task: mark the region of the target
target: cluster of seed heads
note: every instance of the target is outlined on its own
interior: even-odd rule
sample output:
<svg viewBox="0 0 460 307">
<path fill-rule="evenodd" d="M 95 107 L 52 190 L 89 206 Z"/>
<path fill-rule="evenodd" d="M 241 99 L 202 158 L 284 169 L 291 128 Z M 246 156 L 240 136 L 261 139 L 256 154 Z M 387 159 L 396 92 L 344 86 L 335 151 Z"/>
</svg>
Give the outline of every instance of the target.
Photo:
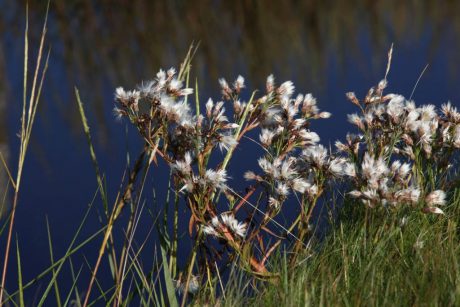
<svg viewBox="0 0 460 307">
<path fill-rule="evenodd" d="M 448 181 L 453 174 L 449 172 L 458 157 L 460 145 L 460 113 L 449 103 L 442 105 L 440 111 L 433 105 L 425 105 L 417 107 L 414 101 L 406 100 L 403 96 L 394 94 L 383 95 L 383 91 L 386 86 L 386 81 L 381 81 L 377 87 L 370 90 L 365 98 L 361 101 L 357 99 L 354 93 L 347 93 L 348 99 L 360 108 L 361 114 L 352 114 L 348 116 L 349 121 L 357 127 L 360 133 L 356 135 L 348 134 L 346 143 L 336 142 L 338 150 L 347 154 L 349 160 L 354 162 L 356 166 L 356 176 L 352 176 L 355 189 L 349 194 L 353 197 L 361 199 L 363 203 L 371 207 L 379 205 L 397 207 L 403 204 L 409 204 L 415 207 L 422 202 L 424 212 L 444 213 L 438 206 L 445 205 L 446 193 L 442 190 L 449 188 Z M 428 183 L 428 176 L 434 176 L 431 181 L 437 184 Z M 431 175 L 427 170 L 432 170 Z"/>
<path fill-rule="evenodd" d="M 158 72 L 154 80 L 143 84 L 134 90 L 126 91 L 120 87 L 115 90 L 116 105 L 114 112 L 119 117 L 126 117 L 135 125 L 153 153 L 158 153 L 171 167 L 176 191 L 184 196 L 192 215 L 191 221 L 205 236 L 227 242 L 234 250 L 259 239 L 268 224 L 283 210 L 284 205 L 294 194 L 300 207 L 286 206 L 291 210 L 297 210 L 301 221 L 296 228 L 301 239 L 311 228 L 311 212 L 321 196 L 339 187 L 348 187 L 344 194 L 371 208 L 382 206 L 396 210 L 403 206 L 410 206 L 428 213 L 445 214 L 439 207 L 446 203 L 448 189 L 456 177 L 452 170 L 460 148 L 460 113 L 449 102 L 438 110 L 432 105 L 417 107 L 414 102 L 394 94 L 382 94 L 387 84 L 385 79 L 370 90 L 364 99 L 359 100 L 354 93 L 347 93 L 348 99 L 359 108 L 360 113 L 348 115 L 348 119 L 359 131 L 355 134 L 347 134 L 345 140 L 336 142 L 336 153 L 321 145 L 319 135 L 310 129 L 310 121 L 329 118 L 332 114 L 319 110 L 316 99 L 310 94 L 294 94 L 295 88 L 291 80 L 276 86 L 273 75 L 267 78 L 265 92 L 260 98 L 253 97 L 248 101 L 241 101 L 240 95 L 245 87 L 245 80 L 241 75 L 230 85 L 224 78 L 219 80 L 222 96 L 221 101 L 207 100 L 203 114 L 199 114 L 189 106 L 187 96 L 193 93 L 192 89 L 186 88 L 174 69 Z M 222 210 L 215 195 L 223 193 L 232 204 L 236 193 L 230 186 L 226 166 L 244 134 L 259 128 L 259 144 L 265 154 L 257 160 L 260 171 L 247 171 L 243 177 L 255 185 L 251 188 L 262 190 L 258 201 L 266 203 L 256 207 L 243 198 L 242 205 L 252 210 L 252 215 L 247 217 L 250 223 L 237 221 L 236 212 L 240 207 L 232 211 Z M 226 157 L 216 166 L 209 166 L 209 158 L 216 148 Z M 262 272 L 264 263 L 258 263 L 250 252 L 251 265 Z M 254 219 L 254 214 L 261 214 L 263 219 Z M 427 165 L 433 175 L 428 179 Z M 336 182 L 348 182 L 337 186 Z M 234 110 L 227 112 L 228 106 Z"/>
</svg>

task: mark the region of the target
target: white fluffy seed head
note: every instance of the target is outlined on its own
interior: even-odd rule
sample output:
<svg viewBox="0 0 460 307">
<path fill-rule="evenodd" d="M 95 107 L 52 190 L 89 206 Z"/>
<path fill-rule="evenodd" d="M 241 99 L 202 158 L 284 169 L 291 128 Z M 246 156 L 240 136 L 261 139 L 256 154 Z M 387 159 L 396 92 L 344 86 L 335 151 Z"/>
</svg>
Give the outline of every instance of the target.
<svg viewBox="0 0 460 307">
<path fill-rule="evenodd" d="M 283 183 L 279 183 L 277 186 L 276 191 L 279 195 L 286 196 L 290 195 L 289 194 L 289 186 L 288 188 L 287 184 Z"/>
<path fill-rule="evenodd" d="M 445 192 L 441 190 L 435 190 L 426 196 L 425 200 L 428 205 L 431 206 L 441 206 L 445 204 L 445 200 L 446 196 Z"/>
<path fill-rule="evenodd" d="M 336 159 L 332 159 L 329 163 L 329 170 L 333 176 L 340 177 L 344 175 L 344 168 L 346 163 L 344 159 L 342 158 L 334 158 Z"/>
<path fill-rule="evenodd" d="M 233 135 L 221 135 L 220 141 L 219 142 L 219 146 L 221 151 L 227 151 L 234 147 L 238 144 L 238 142 L 234 137 Z"/>
<path fill-rule="evenodd" d="M 327 156 L 327 151 L 326 149 L 323 145 L 319 144 L 321 145 L 317 145 L 306 148 L 308 149 L 303 150 L 302 154 L 308 162 L 316 164 L 318 167 L 322 167 L 326 162 Z"/>
<path fill-rule="evenodd" d="M 421 191 L 417 188 L 408 188 L 396 192 L 395 195 L 396 199 L 401 202 L 408 203 L 417 203 L 420 197 Z"/>
<path fill-rule="evenodd" d="M 274 89 L 274 77 L 273 75 L 269 75 L 267 78 L 266 83 L 266 89 L 268 93 L 271 93 Z"/>
<path fill-rule="evenodd" d="M 207 225 L 203 227 L 203 232 L 207 235 L 217 237 L 218 235 L 218 233 L 213 226 L 209 225 Z"/>
<path fill-rule="evenodd" d="M 302 194 L 306 192 L 306 191 L 311 185 L 308 181 L 302 178 L 296 178 L 292 180 L 292 189 Z"/>
<path fill-rule="evenodd" d="M 255 180 L 257 179 L 257 175 L 253 172 L 252 171 L 248 171 L 244 174 L 244 178 L 249 181 L 251 180 Z"/>
<path fill-rule="evenodd" d="M 455 127 L 454 132 L 453 143 L 456 148 L 460 148 L 460 124 L 457 124 Z"/>
<path fill-rule="evenodd" d="M 315 144 L 319 142 L 320 140 L 320 138 L 318 134 L 314 132 L 308 131 L 305 129 L 301 129 L 298 133 L 302 140 L 308 144 Z"/>
<path fill-rule="evenodd" d="M 293 94 L 295 89 L 294 85 L 292 81 L 287 81 L 283 83 L 282 83 L 278 89 L 280 95 L 284 98 L 285 98 L 289 99 Z"/>
<path fill-rule="evenodd" d="M 345 163 L 343 170 L 345 175 L 349 176 L 350 177 L 356 177 L 356 169 L 354 164 L 352 163 Z"/>
<path fill-rule="evenodd" d="M 247 224 L 243 222 L 238 222 L 234 216 L 232 214 L 228 213 L 222 213 L 220 217 L 222 221 L 223 224 L 231 231 L 235 234 L 242 238 L 246 237 L 247 229 Z"/>
<path fill-rule="evenodd" d="M 403 114 L 404 110 L 404 102 L 405 100 L 403 96 L 399 95 L 395 95 L 390 101 L 387 105 L 386 111 L 389 116 L 395 121 L 399 121 L 400 116 Z"/>
<path fill-rule="evenodd" d="M 261 133 L 259 137 L 261 144 L 267 147 L 271 145 L 273 139 L 276 134 L 275 132 L 269 129 L 262 129 Z"/>
<path fill-rule="evenodd" d="M 362 192 L 355 190 L 352 191 L 348 193 L 351 197 L 355 198 L 358 198 L 362 196 L 363 194 Z"/>
<path fill-rule="evenodd" d="M 214 106 L 213 100 L 210 98 L 209 98 L 206 104 L 206 113 L 208 117 L 210 117 L 212 113 L 213 106 Z"/>
<path fill-rule="evenodd" d="M 245 81 L 244 76 L 243 78 L 240 74 L 235 81 L 234 84 L 234 88 L 238 90 L 239 90 L 245 87 Z"/>
<path fill-rule="evenodd" d="M 217 188 L 224 189 L 226 188 L 227 175 L 226 170 L 220 169 L 216 171 L 212 169 L 208 169 L 205 174 L 205 180 L 208 185 L 209 183 L 209 186 Z"/>
</svg>

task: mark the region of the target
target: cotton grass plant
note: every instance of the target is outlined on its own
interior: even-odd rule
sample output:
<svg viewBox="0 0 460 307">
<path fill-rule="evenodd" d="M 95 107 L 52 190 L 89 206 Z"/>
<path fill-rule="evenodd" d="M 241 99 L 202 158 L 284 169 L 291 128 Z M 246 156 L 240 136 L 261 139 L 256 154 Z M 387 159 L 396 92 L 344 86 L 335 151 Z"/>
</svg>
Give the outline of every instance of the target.
<svg viewBox="0 0 460 307">
<path fill-rule="evenodd" d="M 450 306 L 460 299 L 458 246 L 460 114 L 450 102 L 438 109 L 432 105 L 418 106 L 412 100 L 396 94 L 385 93 L 392 54 L 391 49 L 385 78 L 361 100 L 353 92 L 346 95 L 359 112 L 347 116 L 355 131 L 335 143 L 335 150 L 322 145 L 320 136 L 309 127 L 315 120 L 327 120 L 332 114 L 321 110 L 312 94 L 296 94 L 292 81 L 278 82 L 272 75 L 268 76 L 263 90 L 247 90 L 244 76 L 239 76 L 232 82 L 219 78 L 220 97 L 200 100 L 198 81 L 190 87 L 191 63 L 196 49 L 191 48 L 179 69 L 160 70 L 151 81 L 144 81 L 135 89 L 116 88 L 114 115 L 136 129 L 144 145 L 133 164 L 129 159 L 114 205 L 109 204 L 103 173 L 99 168 L 88 123 L 78 89 L 75 93 L 96 174 L 97 190 L 103 205 L 102 228 L 77 245 L 76 241 L 86 219 L 86 215 L 64 256 L 55 259 L 49 230 L 51 265 L 33 280 L 22 284 L 19 246 L 17 250 L 19 289 L 9 292 L 3 302 L 10 244 L 22 170 L 48 59 L 38 79 L 46 27 L 44 27 L 31 94 L 27 95 L 27 69 L 24 78 L 24 109 L 22 119 L 20 155 L 17 180 L 11 179 L 15 194 L 9 225 L 0 298 L 0 302 L 24 306 L 23 291 L 44 278 L 50 278 L 39 300 L 40 306 L 48 302 L 53 289 L 57 306 L 103 304 L 116 306 L 133 304 L 148 305 L 227 305 L 244 304 L 323 305 L 369 305 L 442 303 Z M 165 207 L 160 207 L 156 198 L 149 208 L 144 193 L 148 176 L 161 180 L 154 171 L 166 164 L 170 173 Z M 89 284 L 80 285 L 82 269 L 75 270 L 71 257 L 95 238 L 100 240 L 96 263 L 89 263 Z M 257 144 L 260 153 L 246 156 L 253 161 L 254 168 L 229 177 L 236 150 L 245 150 L 243 139 Z M 332 213 L 324 240 L 314 235 L 319 221 L 314 212 L 318 207 L 330 208 Z M 64 296 L 59 283 L 64 263 L 70 265 L 73 285 Z M 108 260 L 113 285 L 105 290 L 98 279 L 104 260 Z M 150 266 L 140 256 L 145 250 L 155 228 L 158 234 Z M 150 232 L 139 241 L 137 231 L 147 211 L 151 216 Z M 178 223 L 184 208 L 188 219 L 186 228 Z M 127 225 L 121 225 L 120 216 L 128 215 Z M 25 64 L 27 64 L 27 34 L 26 30 Z M 122 229 L 123 237 L 118 237 L 117 227 Z"/>
<path fill-rule="evenodd" d="M 450 193 L 458 180 L 454 172 L 460 143 L 459 113 L 450 103 L 443 105 L 439 113 L 432 105 L 418 107 L 400 95 L 383 93 L 387 85 L 386 77 L 360 101 L 352 92 L 347 94 L 348 99 L 359 108 L 361 115 L 355 114 L 349 115 L 349 121 L 358 128 L 359 134 L 347 134 L 346 142 L 336 141 L 337 152 L 331 152 L 319 143 L 320 137 L 308 128 L 312 120 L 327 119 L 332 114 L 319 111 L 315 98 L 310 94 L 294 95 L 294 84 L 289 81 L 276 85 L 273 75 L 267 78 L 265 93 L 257 97 L 254 91 L 249 101 L 240 101 L 241 93 L 245 86 L 244 78 L 240 75 L 231 85 L 224 79 L 219 80 L 223 100 L 215 102 L 211 99 L 206 101 L 202 115 L 197 95 L 193 112 L 187 98 L 194 91 L 184 86 L 183 71 L 177 77 L 174 68 L 167 71 L 161 70 L 153 81 L 143 83 L 138 89 L 127 91 L 122 88 L 116 90 L 116 115 L 126 117 L 135 125 L 148 146 L 154 160 L 158 155 L 171 166 L 175 193 L 182 196 L 190 212 L 189 233 L 195 244 L 185 275 L 179 274 L 178 285 L 189 285 L 190 279 L 199 277 L 203 285 L 210 284 L 219 269 L 212 264 L 222 263 L 224 253 L 228 260 L 237 259 L 241 267 L 256 277 L 276 281 L 279 277 L 278 272 L 269 272 L 266 267 L 269 257 L 283 245 L 291 250 L 290 265 L 294 267 L 299 253 L 307 247 L 311 238 L 312 212 L 322 196 L 338 188 L 337 182 L 343 179 L 348 190 L 341 192 L 366 207 L 394 211 L 404 207 L 420 210 L 426 213 L 445 214 L 441 207 L 446 203 L 446 192 Z M 259 145 L 266 154 L 256 160 L 260 170 L 246 172 L 243 176 L 253 184 L 246 189 L 247 193 L 235 191 L 231 186 L 227 174 L 227 167 L 235 150 L 248 132 L 259 130 Z M 286 209 L 297 215 L 291 224 L 282 225 L 275 218 Z M 220 151 L 227 152 L 218 163 L 212 167 L 208 161 Z M 243 207 L 249 213 L 243 216 L 243 220 L 236 218 Z M 216 250 L 211 242 L 217 238 L 222 250 Z M 198 262 L 196 275 L 191 274 L 197 258 Z M 285 206 L 285 202 L 296 202 L 296 206 Z M 276 231 L 270 230 L 270 224 L 274 224 Z M 232 112 L 226 113 L 226 108 L 232 108 Z M 226 198 L 215 197 L 221 194 Z"/>
<path fill-rule="evenodd" d="M 179 284 L 189 285 L 196 259 L 198 260 L 198 274 L 203 284 L 210 283 L 219 269 L 214 264 L 237 260 L 241 267 L 258 278 L 267 279 L 277 278 L 277 273 L 267 271 L 266 264 L 270 256 L 284 241 L 293 240 L 296 249 L 306 246 L 312 212 L 318 200 L 333 180 L 342 176 L 346 160 L 332 156 L 319 144 L 319 135 L 309 130 L 309 121 L 330 117 L 329 113 L 319 111 L 312 94 L 294 96 L 294 85 L 289 81 L 276 85 L 272 75 L 267 78 L 265 94 L 257 98 L 255 91 L 248 102 L 240 101 L 241 92 L 245 87 L 244 78 L 240 75 L 231 85 L 224 79 L 219 79 L 223 99 L 215 103 L 211 98 L 205 103 L 202 114 L 198 113 L 200 102 L 196 101 L 197 108 L 193 113 L 185 97 L 192 94 L 192 89 L 183 87 L 182 73 L 170 68 L 166 71 L 161 70 L 153 81 L 143 83 L 138 89 L 132 90 L 117 89 L 115 95 L 117 103 L 115 113 L 133 123 L 147 144 L 152 161 L 159 155 L 171 168 L 174 193 L 181 196 L 190 211 L 189 234 L 195 243 L 185 272 L 177 277 Z M 235 191 L 230 185 L 226 171 L 235 150 L 246 135 L 257 128 L 260 132 L 260 145 L 266 154 L 257 161 L 261 170 L 258 174 L 249 170 L 244 177 L 255 183 L 242 192 Z M 282 225 L 274 219 L 283 211 L 283 204 L 292 193 L 298 198 L 297 217 L 291 225 Z M 221 157 L 222 161 L 210 166 L 211 156 Z M 233 109 L 231 113 L 226 112 L 227 104 Z M 276 232 L 269 229 L 269 224 L 274 224 Z M 217 250 L 214 245 L 217 239 L 220 245 Z"/>
<path fill-rule="evenodd" d="M 346 196 L 339 212 L 339 219 L 331 219 L 331 227 L 325 239 L 306 254 L 304 250 L 299 251 L 305 261 L 298 262 L 294 270 L 282 252 L 272 265 L 281 273 L 278 283 L 259 285 L 253 298 L 239 295 L 247 289 L 240 283 L 227 290 L 227 299 L 223 305 L 286 306 L 360 306 L 431 305 L 456 306 L 460 298 L 459 217 L 460 201 L 458 171 L 459 147 L 458 141 L 459 113 L 451 103 L 443 104 L 439 110 L 433 105 L 416 106 L 415 102 L 396 94 L 383 94 L 387 84 L 386 77 L 360 101 L 353 93 L 347 93 L 347 99 L 358 107 L 360 114 L 350 114 L 347 119 L 359 130 L 354 134 L 347 134 L 345 141 L 336 141 L 336 148 L 345 160 L 344 174 L 345 178 L 340 188 Z"/>
<path fill-rule="evenodd" d="M 356 173 L 351 178 L 355 189 L 348 194 L 352 197 L 359 199 L 368 207 L 382 206 L 391 209 L 406 205 L 436 214 L 444 214 L 441 208 L 446 202 L 446 193 L 455 188 L 458 182 L 457 171 L 460 145 L 459 140 L 460 114 L 451 103 L 443 104 L 439 111 L 432 105 L 415 106 L 415 102 L 407 100 L 402 96 L 394 94 L 382 94 L 387 82 L 382 81 L 376 88 L 372 88 L 363 101 L 359 101 L 352 92 L 347 94 L 350 101 L 358 106 L 362 115 L 353 114 L 348 116 L 350 122 L 358 128 L 360 135 L 347 135 L 347 143 L 337 142 L 336 147 L 347 154 L 348 160 L 355 164 Z"/>
</svg>

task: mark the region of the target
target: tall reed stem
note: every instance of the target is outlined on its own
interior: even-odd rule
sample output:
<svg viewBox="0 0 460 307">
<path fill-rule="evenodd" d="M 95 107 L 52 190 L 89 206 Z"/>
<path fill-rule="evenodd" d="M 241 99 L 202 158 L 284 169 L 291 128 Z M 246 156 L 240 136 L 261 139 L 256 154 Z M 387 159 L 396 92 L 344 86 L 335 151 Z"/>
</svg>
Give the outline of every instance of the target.
<svg viewBox="0 0 460 307">
<path fill-rule="evenodd" d="M 12 183 L 15 189 L 12 209 L 11 211 L 7 238 L 0 289 L 0 307 L 3 303 L 3 297 L 8 267 L 9 255 L 12 235 L 18 202 L 20 187 L 24 163 L 32 130 L 38 104 L 42 89 L 44 79 L 48 66 L 50 51 L 48 51 L 40 76 L 40 70 L 42 62 L 45 38 L 47 30 L 47 23 L 49 7 L 49 0 L 48 2 L 45 18 L 42 30 L 38 54 L 29 101 L 27 103 L 27 87 L 28 65 L 28 6 L 26 6 L 26 17 L 24 55 L 23 97 L 23 104 L 21 121 L 20 148 L 16 181 Z"/>
</svg>

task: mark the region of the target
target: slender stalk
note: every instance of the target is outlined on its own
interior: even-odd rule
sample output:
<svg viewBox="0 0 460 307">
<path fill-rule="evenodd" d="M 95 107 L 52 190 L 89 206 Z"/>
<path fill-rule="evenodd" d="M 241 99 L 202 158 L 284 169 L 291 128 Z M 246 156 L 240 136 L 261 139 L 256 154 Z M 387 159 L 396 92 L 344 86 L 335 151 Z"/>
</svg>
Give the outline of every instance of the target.
<svg viewBox="0 0 460 307">
<path fill-rule="evenodd" d="M 241 137 L 240 132 L 241 134 L 242 127 L 244 124 L 248 114 L 253 101 L 256 93 L 256 91 L 255 90 L 252 94 L 250 99 L 246 106 L 246 107 L 239 123 L 239 127 L 237 128 L 235 133 L 234 135 L 235 139 L 240 139 Z M 232 156 L 236 146 L 230 147 L 223 161 L 221 168 L 225 170 Z"/>
<path fill-rule="evenodd" d="M 7 243 L 5 253 L 5 258 L 3 267 L 2 280 L 0 287 L 0 306 L 4 305 L 3 304 L 3 294 L 5 286 L 6 276 L 8 265 L 9 253 L 11 241 L 12 233 L 14 222 L 17 203 L 19 193 L 18 188 L 15 192 L 13 203 L 11 218 L 10 220 L 8 232 Z"/>
<path fill-rule="evenodd" d="M 174 207 L 173 226 L 173 231 L 172 246 L 171 250 L 170 267 L 171 274 L 173 277 L 176 275 L 177 267 L 177 260 L 178 238 L 178 234 L 179 212 L 179 196 L 177 192 L 175 195 Z"/>
<path fill-rule="evenodd" d="M 127 265 L 128 258 L 129 254 L 129 249 L 131 248 L 134 237 L 134 234 L 136 230 L 140 216 L 136 219 L 136 212 L 139 207 L 140 197 L 137 203 L 131 207 L 133 207 L 127 229 L 126 234 L 126 238 L 125 243 L 123 247 L 122 254 L 119 261 L 120 265 L 117 276 L 117 287 L 119 288 L 117 292 L 118 294 L 115 298 L 114 303 L 114 307 L 122 301 L 122 296 L 123 282 Z M 150 165 L 150 163 L 146 163 L 143 170 L 142 182 L 139 194 L 142 194 Z"/>
<path fill-rule="evenodd" d="M 187 296 L 190 282 L 195 261 L 199 244 L 200 244 L 203 233 L 202 234 L 202 229 L 201 226 L 198 232 L 197 237 L 197 238 L 195 242 L 190 260 L 188 264 L 187 274 L 183 298 L 181 303 L 181 307 L 184 307 L 186 303 Z"/>
<path fill-rule="evenodd" d="M 24 59 L 23 100 L 23 106 L 21 123 L 20 144 L 20 148 L 16 181 L 13 185 L 15 187 L 13 203 L 9 224 L 6 247 L 5 250 L 3 268 L 0 289 L 0 307 L 3 303 L 3 297 L 5 286 L 7 270 L 8 270 L 9 253 L 11 246 L 11 242 L 14 225 L 16 209 L 17 209 L 19 194 L 23 168 L 28 146 L 31 134 L 37 106 L 41 95 L 41 90 L 43 82 L 48 66 L 49 56 L 49 51 L 42 70 L 39 86 L 37 90 L 37 83 L 42 62 L 42 58 L 47 27 L 47 22 L 49 7 L 49 0 L 48 2 L 45 18 L 42 30 L 37 60 L 31 93 L 28 103 L 27 102 L 28 50 L 28 6 L 26 6 L 26 17 L 25 36 Z M 26 108 L 29 111 L 26 113 Z"/>
<path fill-rule="evenodd" d="M 107 243 L 112 232 L 114 224 L 120 214 L 126 203 L 125 200 L 130 198 L 134 184 L 136 180 L 141 167 L 140 166 L 144 158 L 145 151 L 143 151 L 136 162 L 134 169 L 129 179 L 128 185 L 125 189 L 123 194 L 116 203 L 115 207 L 110 216 L 105 234 L 99 251 L 99 255 L 92 273 L 92 276 L 90 281 L 88 287 L 83 305 L 85 307 L 88 305 L 89 299 L 91 292 L 92 287 L 94 283 L 102 258 L 105 253 Z"/>
</svg>

